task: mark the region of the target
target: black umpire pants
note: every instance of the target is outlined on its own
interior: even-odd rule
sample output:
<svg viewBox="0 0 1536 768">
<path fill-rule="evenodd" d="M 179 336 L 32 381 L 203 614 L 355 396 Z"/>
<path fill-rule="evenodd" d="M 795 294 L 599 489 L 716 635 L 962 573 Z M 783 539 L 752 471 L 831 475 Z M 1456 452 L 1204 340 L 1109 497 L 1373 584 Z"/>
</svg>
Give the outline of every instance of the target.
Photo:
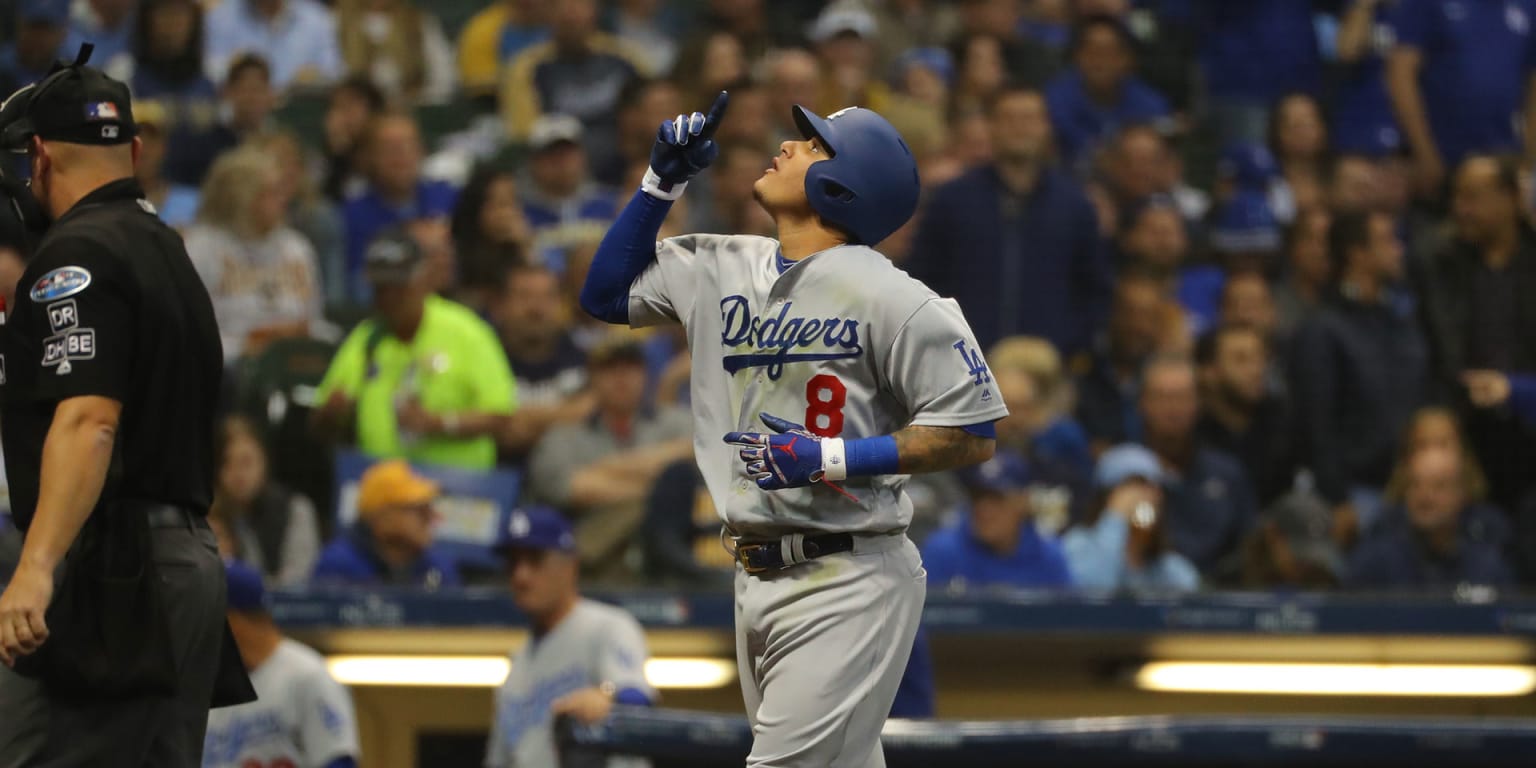
<svg viewBox="0 0 1536 768">
<path fill-rule="evenodd" d="M 58 768 L 82 766 L 109 768 L 200 768 L 207 718 L 222 651 L 227 587 L 215 539 L 206 525 L 183 525 L 151 530 L 153 558 L 157 566 L 179 680 L 177 693 L 172 697 L 152 696 L 96 702 L 52 698 L 41 681 L 21 676 L 0 664 L 0 768 Z"/>
</svg>

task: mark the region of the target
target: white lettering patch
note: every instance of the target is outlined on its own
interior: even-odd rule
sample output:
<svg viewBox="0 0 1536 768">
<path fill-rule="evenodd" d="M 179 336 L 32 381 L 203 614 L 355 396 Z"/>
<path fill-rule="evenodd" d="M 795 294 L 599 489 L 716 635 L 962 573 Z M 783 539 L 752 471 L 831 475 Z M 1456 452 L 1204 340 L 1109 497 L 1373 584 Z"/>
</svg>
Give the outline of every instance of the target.
<svg viewBox="0 0 1536 768">
<path fill-rule="evenodd" d="M 53 303 L 46 308 L 54 335 L 45 340 L 42 367 L 56 367 L 56 375 L 64 375 L 72 372 L 72 362 L 94 358 L 96 352 L 94 329 L 79 327 L 80 319 L 76 302 L 72 299 Z"/>
</svg>

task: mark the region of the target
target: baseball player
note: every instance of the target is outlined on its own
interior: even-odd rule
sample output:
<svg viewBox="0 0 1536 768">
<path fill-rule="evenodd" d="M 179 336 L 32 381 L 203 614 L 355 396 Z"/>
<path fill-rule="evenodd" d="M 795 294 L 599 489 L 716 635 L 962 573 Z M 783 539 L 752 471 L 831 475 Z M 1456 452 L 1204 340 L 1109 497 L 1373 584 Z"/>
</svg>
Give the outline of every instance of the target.
<svg viewBox="0 0 1536 768">
<path fill-rule="evenodd" d="M 899 270 L 872 248 L 904 224 L 917 206 L 919 183 L 914 158 L 892 125 L 871 110 L 850 107 L 823 118 L 797 106 L 792 114 L 804 139 L 786 142 L 754 188 L 755 197 L 775 221 L 779 237 L 692 235 L 655 241 L 661 222 L 688 182 L 717 156 L 713 137 L 729 99 L 723 92 L 707 114 L 682 115 L 661 125 L 645 179 L 599 247 L 582 291 L 582 308 L 602 320 L 639 327 L 681 322 L 690 340 L 696 456 L 737 560 L 736 609 L 738 665 L 754 742 L 747 766 L 883 766 L 879 737 L 910 651 L 924 600 L 926 578 L 917 550 L 905 535 L 912 507 L 902 488 L 908 474 L 944 470 L 985 461 L 993 452 L 993 422 L 1007 413 L 960 308 Z"/>
<path fill-rule="evenodd" d="M 282 635 L 267 612 L 261 573 L 245 564 L 230 560 L 227 565 L 229 623 L 259 698 L 255 702 L 210 711 L 203 751 L 203 768 L 356 768 L 359 754 L 356 718 L 349 691 L 330 676 L 320 653 Z"/>
</svg>

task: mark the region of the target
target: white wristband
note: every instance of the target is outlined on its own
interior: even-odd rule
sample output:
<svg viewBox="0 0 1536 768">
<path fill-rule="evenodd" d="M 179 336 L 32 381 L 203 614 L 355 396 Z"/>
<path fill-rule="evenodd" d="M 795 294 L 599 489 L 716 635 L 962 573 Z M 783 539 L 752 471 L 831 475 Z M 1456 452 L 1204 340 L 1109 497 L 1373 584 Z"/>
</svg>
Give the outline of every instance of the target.
<svg viewBox="0 0 1536 768">
<path fill-rule="evenodd" d="M 648 167 L 641 184 L 641 189 L 650 195 L 656 198 L 669 201 L 674 201 L 680 198 L 687 185 L 687 181 L 674 182 L 667 186 L 654 170 Z"/>
<path fill-rule="evenodd" d="M 820 441 L 822 463 L 823 479 L 833 481 L 843 481 L 848 475 L 848 470 L 846 458 L 844 440 L 840 438 L 825 438 Z"/>
</svg>

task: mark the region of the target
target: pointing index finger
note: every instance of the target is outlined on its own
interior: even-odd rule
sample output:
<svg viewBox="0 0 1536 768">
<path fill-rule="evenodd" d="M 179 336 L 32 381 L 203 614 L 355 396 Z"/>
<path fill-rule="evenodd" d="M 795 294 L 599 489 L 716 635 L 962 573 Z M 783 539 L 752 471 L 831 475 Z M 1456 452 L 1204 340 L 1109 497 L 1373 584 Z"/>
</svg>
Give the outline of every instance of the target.
<svg viewBox="0 0 1536 768">
<path fill-rule="evenodd" d="M 728 91 L 721 91 L 707 113 L 703 129 L 699 135 L 700 139 L 707 140 L 712 137 L 722 121 L 727 109 L 729 98 Z"/>
</svg>

